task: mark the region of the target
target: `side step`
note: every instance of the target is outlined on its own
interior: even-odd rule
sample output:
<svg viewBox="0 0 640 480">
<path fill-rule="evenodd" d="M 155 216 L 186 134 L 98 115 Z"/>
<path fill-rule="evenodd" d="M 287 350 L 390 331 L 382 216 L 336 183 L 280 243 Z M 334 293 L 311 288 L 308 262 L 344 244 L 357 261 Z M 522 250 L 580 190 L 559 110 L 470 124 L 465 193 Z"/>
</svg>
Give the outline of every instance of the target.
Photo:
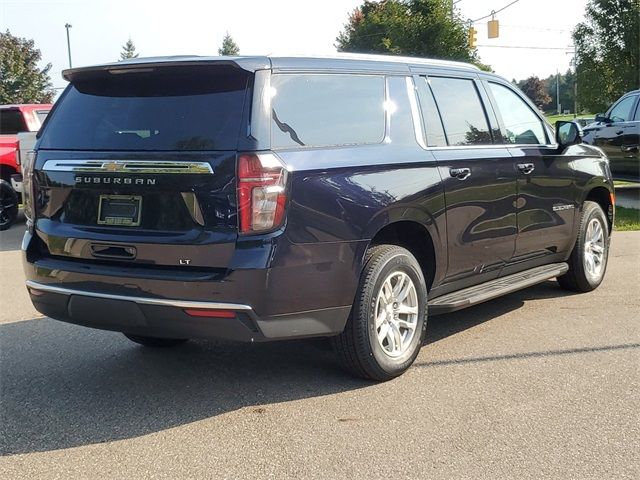
<svg viewBox="0 0 640 480">
<path fill-rule="evenodd" d="M 541 266 L 497 279 L 447 294 L 429 301 L 429 315 L 435 315 L 448 313 L 490 300 L 542 282 L 555 277 L 562 275 L 568 271 L 568 266 L 565 262 Z"/>
</svg>

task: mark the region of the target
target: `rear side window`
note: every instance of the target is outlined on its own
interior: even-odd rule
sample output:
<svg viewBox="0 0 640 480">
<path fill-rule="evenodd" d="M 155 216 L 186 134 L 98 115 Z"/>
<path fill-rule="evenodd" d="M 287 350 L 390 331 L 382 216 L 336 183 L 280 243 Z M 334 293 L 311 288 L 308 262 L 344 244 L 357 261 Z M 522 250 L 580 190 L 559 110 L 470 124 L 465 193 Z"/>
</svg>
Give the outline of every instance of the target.
<svg viewBox="0 0 640 480">
<path fill-rule="evenodd" d="M 481 100 L 473 80 L 457 78 L 430 77 L 429 80 L 444 126 L 449 145 L 480 145 L 493 143 L 487 120 Z"/>
<path fill-rule="evenodd" d="M 504 86 L 489 81 L 490 88 L 503 121 L 506 132 L 505 143 L 516 144 L 546 144 L 546 138 L 541 120 L 522 99 L 515 92 Z"/>
<path fill-rule="evenodd" d="M 169 66 L 154 68 L 141 68 L 136 72 L 111 73 L 107 72 L 89 73 L 74 81 L 58 104 L 44 130 L 41 140 L 41 148 L 79 150 L 138 150 L 147 151 L 170 150 L 234 150 L 237 146 L 249 73 L 236 67 L 210 66 Z"/>
<path fill-rule="evenodd" d="M 28 131 L 27 127 L 22 114 L 19 110 L 11 110 L 5 109 L 0 111 L 0 134 L 15 134 Z"/>
<path fill-rule="evenodd" d="M 272 88 L 272 148 L 287 148 L 305 146 L 332 146 L 379 143 L 384 138 L 385 128 L 384 100 L 385 96 L 384 76 L 330 74 L 277 74 L 272 76 L 271 84 Z"/>
</svg>

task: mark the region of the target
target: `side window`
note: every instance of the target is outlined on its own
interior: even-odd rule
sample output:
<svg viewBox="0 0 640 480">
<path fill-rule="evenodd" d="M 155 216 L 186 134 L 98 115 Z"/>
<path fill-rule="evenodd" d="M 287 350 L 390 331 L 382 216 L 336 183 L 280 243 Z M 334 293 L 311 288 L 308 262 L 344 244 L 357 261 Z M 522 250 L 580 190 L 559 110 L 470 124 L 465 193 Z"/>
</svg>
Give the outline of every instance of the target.
<svg viewBox="0 0 640 480">
<path fill-rule="evenodd" d="M 429 82 L 443 122 L 449 145 L 480 145 L 493 143 L 487 120 L 481 100 L 473 80 L 457 78 L 429 77 Z"/>
<path fill-rule="evenodd" d="M 417 85 L 419 99 L 422 112 L 423 122 L 425 126 L 427 145 L 431 147 L 446 146 L 447 142 L 439 112 L 430 87 L 425 78 L 422 78 Z"/>
<path fill-rule="evenodd" d="M 304 146 L 331 146 L 378 143 L 382 141 L 385 133 L 385 114 L 384 110 L 385 90 L 384 76 L 374 75 L 316 74 L 277 74 L 272 76 L 272 148 L 286 148 Z"/>
<path fill-rule="evenodd" d="M 611 110 L 608 116 L 614 122 L 623 122 L 628 121 L 632 119 L 632 108 L 636 99 L 636 95 L 632 95 L 625 98 L 619 101 Z"/>
<path fill-rule="evenodd" d="M 0 110 L 0 134 L 15 134 L 28 131 L 27 127 L 22 114 L 19 110 L 11 110 L 7 109 L 5 110 Z"/>
<path fill-rule="evenodd" d="M 546 144 L 546 138 L 543 125 L 540 119 L 522 99 L 517 94 L 507 87 L 493 82 L 489 82 L 490 89 L 496 102 L 496 106 L 501 116 L 506 130 L 505 143 L 516 144 Z"/>
</svg>

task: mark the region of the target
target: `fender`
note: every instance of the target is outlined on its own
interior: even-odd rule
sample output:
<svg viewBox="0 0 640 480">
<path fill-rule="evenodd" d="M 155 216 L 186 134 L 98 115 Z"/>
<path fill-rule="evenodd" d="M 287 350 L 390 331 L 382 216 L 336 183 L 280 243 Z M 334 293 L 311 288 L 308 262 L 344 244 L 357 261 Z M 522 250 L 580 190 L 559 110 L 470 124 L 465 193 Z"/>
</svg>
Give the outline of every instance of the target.
<svg viewBox="0 0 640 480">
<path fill-rule="evenodd" d="M 444 204 L 444 195 L 440 195 L 439 199 L 441 207 L 433 210 L 429 210 L 410 205 L 396 204 L 377 212 L 371 219 L 365 229 L 365 238 L 373 239 L 383 228 L 398 222 L 414 222 L 425 228 L 434 247 L 434 255 L 436 259 L 434 282 L 435 285 L 444 277 L 447 267 L 447 247 L 446 218 Z M 361 268 L 366 248 L 361 254 Z M 432 203 L 437 203 L 438 197 L 432 199 Z"/>
</svg>

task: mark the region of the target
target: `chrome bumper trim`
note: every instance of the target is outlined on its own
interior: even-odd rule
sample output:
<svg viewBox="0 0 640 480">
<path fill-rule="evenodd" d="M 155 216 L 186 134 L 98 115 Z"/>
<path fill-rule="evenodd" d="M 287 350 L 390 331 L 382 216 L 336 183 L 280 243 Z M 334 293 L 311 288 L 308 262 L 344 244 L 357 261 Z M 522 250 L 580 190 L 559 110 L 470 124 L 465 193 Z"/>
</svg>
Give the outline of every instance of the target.
<svg viewBox="0 0 640 480">
<path fill-rule="evenodd" d="M 244 311 L 252 311 L 252 307 L 247 305 L 230 303 L 210 302 L 184 300 L 141 297 L 110 294 L 76 290 L 44 284 L 28 280 L 26 282 L 27 288 L 39 291 L 67 295 L 76 295 L 96 298 L 118 300 L 128 301 L 140 304 L 166 306 L 185 309 L 214 309 Z"/>
</svg>

